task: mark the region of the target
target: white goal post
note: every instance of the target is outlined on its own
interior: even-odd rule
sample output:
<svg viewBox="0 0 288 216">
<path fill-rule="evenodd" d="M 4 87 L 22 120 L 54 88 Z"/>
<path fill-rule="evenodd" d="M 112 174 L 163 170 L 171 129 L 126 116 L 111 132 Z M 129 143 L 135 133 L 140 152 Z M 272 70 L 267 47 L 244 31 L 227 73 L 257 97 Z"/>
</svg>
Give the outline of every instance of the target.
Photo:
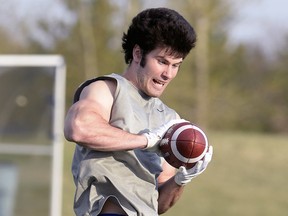
<svg viewBox="0 0 288 216">
<path fill-rule="evenodd" d="M 51 129 L 47 133 L 51 139 L 51 143 L 43 145 L 41 143 L 37 144 L 32 144 L 26 141 L 20 144 L 9 140 L 11 138 L 0 140 L 0 155 L 12 155 L 16 157 L 20 155 L 40 155 L 51 157 L 51 181 L 50 206 L 50 216 L 61 216 L 62 212 L 62 184 L 63 162 L 63 147 L 64 143 L 63 136 L 64 114 L 65 110 L 65 91 L 66 69 L 64 58 L 59 55 L 0 55 L 0 68 L 8 69 L 15 68 L 37 68 L 43 68 L 47 67 L 52 73 L 54 77 L 53 90 L 51 102 L 51 108 L 53 105 L 53 111 L 51 111 Z M 17 99 L 20 107 L 21 106 L 26 103 L 26 98 L 20 95 Z M 12 132 L 16 127 L 15 124 L 10 127 Z M 3 113 L 3 118 L 7 117 Z M 37 92 L 37 88 L 33 91 Z M 18 74 L 22 73 L 20 70 Z M 9 111 L 9 108 L 5 109 Z M 46 110 L 45 106 L 43 106 Z"/>
</svg>

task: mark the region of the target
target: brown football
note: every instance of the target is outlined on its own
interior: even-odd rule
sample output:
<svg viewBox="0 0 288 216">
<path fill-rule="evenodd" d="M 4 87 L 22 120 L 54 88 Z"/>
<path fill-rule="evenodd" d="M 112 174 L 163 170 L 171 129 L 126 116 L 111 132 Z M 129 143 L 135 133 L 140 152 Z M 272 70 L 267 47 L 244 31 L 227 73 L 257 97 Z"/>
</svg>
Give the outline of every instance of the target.
<svg viewBox="0 0 288 216">
<path fill-rule="evenodd" d="M 175 168 L 179 168 L 180 166 L 184 166 L 188 169 L 192 168 L 196 163 L 204 157 L 208 149 L 208 140 L 204 132 L 198 127 L 194 125 L 189 122 L 184 122 L 173 125 L 169 128 L 160 142 L 160 150 L 163 156 L 167 162 Z"/>
</svg>

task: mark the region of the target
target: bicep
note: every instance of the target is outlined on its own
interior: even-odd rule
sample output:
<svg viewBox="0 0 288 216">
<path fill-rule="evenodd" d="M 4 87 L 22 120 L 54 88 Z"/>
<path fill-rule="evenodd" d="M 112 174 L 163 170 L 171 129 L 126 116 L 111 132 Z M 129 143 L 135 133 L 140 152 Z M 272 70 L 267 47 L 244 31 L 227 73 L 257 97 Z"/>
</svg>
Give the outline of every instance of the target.
<svg viewBox="0 0 288 216">
<path fill-rule="evenodd" d="M 88 101 L 92 104 L 94 104 L 94 111 L 104 119 L 109 122 L 112 107 L 114 99 L 114 94 L 116 87 L 116 83 L 113 81 L 105 81 L 99 80 L 85 87 L 81 93 L 80 97 L 80 101 Z"/>
<path fill-rule="evenodd" d="M 79 101 L 73 104 L 69 109 L 65 118 L 64 132 L 65 136 L 68 140 L 77 140 L 82 134 L 85 130 L 87 134 L 88 129 L 92 127 L 93 129 L 95 126 L 95 124 L 100 125 L 100 123 L 107 124 L 110 118 L 110 114 L 113 101 L 113 91 L 112 87 L 107 84 L 103 81 L 97 81 L 84 88 L 81 93 Z"/>
</svg>

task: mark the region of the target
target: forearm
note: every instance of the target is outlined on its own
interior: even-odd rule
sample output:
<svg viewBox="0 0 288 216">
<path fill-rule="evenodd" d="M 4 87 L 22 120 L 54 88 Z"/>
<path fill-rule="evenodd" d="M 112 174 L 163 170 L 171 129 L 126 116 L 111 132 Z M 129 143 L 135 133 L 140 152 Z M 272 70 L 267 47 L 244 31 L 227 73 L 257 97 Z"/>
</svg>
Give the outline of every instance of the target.
<svg viewBox="0 0 288 216">
<path fill-rule="evenodd" d="M 89 148 L 101 151 L 116 151 L 127 150 L 146 147 L 147 143 L 146 137 L 142 135 L 132 134 L 110 125 L 109 124 L 106 119 L 104 119 L 100 116 L 94 113 L 85 111 L 85 115 L 80 111 L 74 111 L 78 107 L 74 107 L 68 111 L 65 121 L 64 135 L 67 140 Z"/>
<path fill-rule="evenodd" d="M 161 214 L 165 213 L 165 212 L 169 209 L 178 201 L 182 194 L 184 190 L 184 186 L 180 186 L 175 183 L 174 178 L 175 177 L 173 177 L 159 187 L 158 192 L 159 190 L 158 207 L 158 213 Z"/>
<path fill-rule="evenodd" d="M 143 136 L 131 134 L 117 128 L 113 128 L 111 125 L 106 127 L 89 129 L 84 133 L 78 133 L 69 137 L 67 135 L 67 140 L 74 142 L 78 144 L 95 150 L 104 151 L 117 151 L 134 149 L 138 148 L 142 148 L 146 147 L 147 139 Z"/>
</svg>

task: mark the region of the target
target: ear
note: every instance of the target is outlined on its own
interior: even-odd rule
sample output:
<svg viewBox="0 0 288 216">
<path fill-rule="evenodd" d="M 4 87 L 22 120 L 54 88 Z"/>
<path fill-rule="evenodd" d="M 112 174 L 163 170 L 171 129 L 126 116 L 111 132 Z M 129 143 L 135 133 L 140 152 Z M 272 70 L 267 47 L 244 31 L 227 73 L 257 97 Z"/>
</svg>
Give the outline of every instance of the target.
<svg viewBox="0 0 288 216">
<path fill-rule="evenodd" d="M 139 63 L 141 61 L 142 57 L 142 51 L 140 47 L 138 47 L 140 46 L 136 44 L 133 49 L 133 60 L 137 63 Z"/>
</svg>

